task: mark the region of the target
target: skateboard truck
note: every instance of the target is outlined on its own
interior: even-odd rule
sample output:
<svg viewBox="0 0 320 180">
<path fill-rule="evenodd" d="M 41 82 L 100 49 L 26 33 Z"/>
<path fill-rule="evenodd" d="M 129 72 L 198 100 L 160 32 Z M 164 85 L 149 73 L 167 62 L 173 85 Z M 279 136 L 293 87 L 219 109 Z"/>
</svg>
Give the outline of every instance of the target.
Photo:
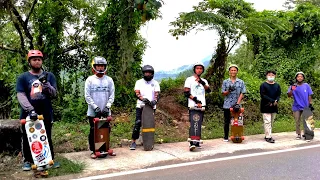
<svg viewBox="0 0 320 180">
<path fill-rule="evenodd" d="M 199 107 L 190 107 L 190 110 L 194 110 L 205 111 L 205 107 L 197 108 Z"/>
<path fill-rule="evenodd" d="M 187 141 L 189 142 L 193 141 L 194 142 L 200 142 L 198 143 L 203 144 L 203 140 L 199 139 L 201 140 L 193 140 L 190 138 L 188 138 Z"/>
</svg>

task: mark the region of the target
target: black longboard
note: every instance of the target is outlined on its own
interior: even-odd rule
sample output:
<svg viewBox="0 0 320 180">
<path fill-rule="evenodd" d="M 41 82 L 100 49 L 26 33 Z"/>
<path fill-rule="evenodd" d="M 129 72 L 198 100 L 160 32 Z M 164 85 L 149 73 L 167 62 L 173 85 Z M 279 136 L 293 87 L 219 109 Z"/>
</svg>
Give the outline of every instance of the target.
<svg viewBox="0 0 320 180">
<path fill-rule="evenodd" d="M 188 142 L 201 143 L 202 145 L 201 134 L 201 130 L 203 119 L 203 117 L 205 109 L 204 107 L 200 108 L 199 108 L 194 107 L 190 108 L 189 117 L 190 115 L 190 124 L 189 135 Z"/>
<path fill-rule="evenodd" d="M 304 136 L 306 140 L 310 140 L 314 138 L 314 134 L 315 122 L 313 118 L 313 114 L 310 108 L 309 107 L 305 107 L 302 113 L 302 114 L 304 129 Z"/>
<path fill-rule="evenodd" d="M 145 151 L 151 151 L 154 147 L 154 141 L 155 127 L 154 110 L 152 106 L 148 104 L 147 104 L 142 107 L 143 108 L 142 113 L 142 132 L 143 146 Z"/>
</svg>

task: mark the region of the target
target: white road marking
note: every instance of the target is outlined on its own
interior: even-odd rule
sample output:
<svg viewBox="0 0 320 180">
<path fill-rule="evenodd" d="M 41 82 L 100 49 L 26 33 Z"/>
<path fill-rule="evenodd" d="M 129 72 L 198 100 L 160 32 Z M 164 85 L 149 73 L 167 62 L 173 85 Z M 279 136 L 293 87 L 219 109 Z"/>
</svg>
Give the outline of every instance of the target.
<svg viewBox="0 0 320 180">
<path fill-rule="evenodd" d="M 297 151 L 307 149 L 317 148 L 320 147 L 320 144 L 316 144 L 318 145 L 313 145 L 301 147 L 287 149 L 281 150 L 272 151 L 257 153 L 241 155 L 226 157 L 214 159 L 205 160 L 189 162 L 177 164 L 162 166 L 136 170 L 120 172 L 116 173 L 100 175 L 96 176 L 92 176 L 78 179 L 79 180 L 85 180 L 104 179 L 114 177 L 122 176 L 126 175 L 135 174 L 153 171 L 168 169 L 173 168 L 188 166 L 202 164 L 229 160 L 245 158 L 250 157 L 260 156 L 274 154 L 286 152 Z"/>
</svg>

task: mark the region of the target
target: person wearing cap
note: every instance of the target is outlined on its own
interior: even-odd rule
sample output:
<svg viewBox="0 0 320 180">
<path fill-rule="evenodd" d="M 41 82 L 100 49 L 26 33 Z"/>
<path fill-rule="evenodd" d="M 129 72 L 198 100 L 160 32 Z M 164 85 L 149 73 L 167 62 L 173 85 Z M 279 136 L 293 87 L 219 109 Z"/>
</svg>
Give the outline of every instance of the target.
<svg viewBox="0 0 320 180">
<path fill-rule="evenodd" d="M 54 159 L 54 155 L 52 139 L 52 134 L 53 112 L 52 104 L 51 100 L 56 97 L 57 93 L 57 85 L 55 76 L 50 72 L 45 72 L 42 67 L 43 59 L 43 55 L 41 51 L 37 50 L 30 50 L 27 55 L 27 59 L 30 70 L 19 75 L 16 85 L 17 98 L 20 105 L 20 119 L 24 119 L 29 116 L 37 117 L 38 114 L 42 114 L 44 118 L 44 123 L 50 148 L 52 159 Z M 31 164 L 33 161 L 24 124 L 21 126 L 22 138 L 22 151 L 23 159 L 24 163 L 22 169 L 25 171 L 31 171 Z M 53 167 L 56 168 L 60 167 L 60 163 L 56 162 L 55 161 Z"/>
<path fill-rule="evenodd" d="M 260 103 L 260 110 L 262 114 L 264 123 L 265 139 L 266 141 L 270 143 L 274 143 L 275 141 L 272 137 L 272 130 L 273 122 L 277 113 L 278 113 L 278 105 L 280 98 L 281 93 L 281 89 L 279 84 L 275 82 L 276 73 L 277 72 L 270 70 L 266 72 L 266 78 L 267 80 L 261 84 L 260 89 L 261 102 Z"/>
<path fill-rule="evenodd" d="M 184 87 L 184 93 L 185 97 L 188 99 L 188 107 L 189 109 L 193 107 L 201 108 L 206 106 L 206 103 L 205 94 L 211 92 L 209 85 L 206 79 L 201 78 L 202 73 L 204 72 L 205 68 L 202 62 L 198 62 L 194 64 L 193 69 L 194 74 L 186 79 Z M 201 148 L 201 147 L 199 142 L 195 143 L 192 140 L 190 143 L 189 150 L 192 151 L 197 147 L 197 148 Z M 203 120 L 203 116 L 204 110 L 199 112 L 203 114 L 199 120 L 199 122 L 200 126 Z M 199 140 L 201 140 L 201 134 L 200 137 L 195 137 Z M 191 117 L 189 117 L 189 121 L 191 122 Z M 189 132 L 191 131 L 191 127 L 190 126 Z M 191 111 L 195 111 L 193 110 L 188 110 Z"/>
<path fill-rule="evenodd" d="M 160 87 L 159 83 L 155 80 L 153 79 L 154 75 L 154 68 L 150 65 L 146 65 L 142 67 L 142 72 L 143 78 L 136 81 L 134 89 L 137 98 L 136 111 L 136 117 L 134 126 L 132 134 L 132 142 L 130 146 L 129 147 L 130 150 L 135 150 L 136 148 L 136 140 L 139 138 L 141 125 L 142 115 L 143 105 L 148 104 L 152 106 L 155 113 L 156 107 L 157 102 L 158 103 L 159 99 Z"/>
<path fill-rule="evenodd" d="M 233 64 L 232 64 L 228 67 L 229 73 L 229 78 L 223 81 L 222 86 L 222 94 L 224 97 L 224 102 L 223 106 L 224 114 L 224 137 L 223 141 L 228 143 L 229 130 L 231 114 L 230 109 L 232 107 L 239 107 L 240 104 L 243 97 L 246 92 L 246 88 L 244 83 L 241 79 L 237 78 L 237 74 L 239 69 L 237 65 Z"/>
<path fill-rule="evenodd" d="M 302 72 L 297 72 L 295 76 L 295 80 L 296 82 L 292 85 L 289 86 L 287 93 L 288 97 L 293 97 L 294 101 L 292 106 L 293 114 L 296 124 L 296 138 L 297 140 L 301 139 L 300 121 L 301 119 L 302 112 L 305 107 L 309 107 L 313 111 L 314 109 L 312 105 L 312 97 L 311 97 L 313 93 L 311 88 L 309 84 L 304 82 L 305 78 L 306 78 L 304 73 Z"/>
<path fill-rule="evenodd" d="M 92 150 L 90 157 L 93 159 L 97 158 L 95 153 L 94 138 L 94 118 L 96 117 L 100 118 L 102 116 L 107 117 L 112 104 L 114 102 L 115 92 L 115 88 L 114 83 L 112 78 L 106 75 L 107 67 L 107 63 L 106 58 L 99 56 L 93 58 L 91 65 L 92 71 L 94 75 L 88 77 L 85 82 L 85 99 L 88 105 L 87 114 L 90 126 L 90 130 L 88 139 L 89 143 L 89 148 L 91 152 Z"/>
</svg>

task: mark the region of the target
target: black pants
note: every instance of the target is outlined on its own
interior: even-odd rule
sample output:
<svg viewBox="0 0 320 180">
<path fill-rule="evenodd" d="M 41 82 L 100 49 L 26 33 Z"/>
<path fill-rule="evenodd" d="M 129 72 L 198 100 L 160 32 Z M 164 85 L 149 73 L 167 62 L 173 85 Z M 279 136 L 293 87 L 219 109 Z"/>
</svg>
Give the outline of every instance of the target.
<svg viewBox="0 0 320 180">
<path fill-rule="evenodd" d="M 224 139 L 228 139 L 229 135 L 229 130 L 230 122 L 231 114 L 230 109 L 224 109 Z"/>
<path fill-rule="evenodd" d="M 139 138 L 140 132 L 141 123 L 142 119 L 141 121 L 142 118 L 141 115 L 142 117 L 142 112 L 143 108 L 136 108 L 136 117 L 134 126 L 132 135 L 132 139 L 135 140 Z"/>
<path fill-rule="evenodd" d="M 31 153 L 25 128 L 25 125 L 22 125 L 21 128 L 22 135 L 21 142 L 22 152 L 23 154 L 24 162 L 28 162 L 33 163 L 33 159 Z M 54 158 L 54 154 L 52 140 L 52 124 L 51 119 L 45 116 L 44 117 L 44 123 L 47 135 L 48 141 L 49 144 L 52 157 L 53 160 Z"/>
<path fill-rule="evenodd" d="M 143 108 L 136 108 L 136 117 L 134 126 L 132 135 L 132 139 L 135 140 L 139 138 L 141 125 L 142 119 L 142 114 Z M 154 108 L 154 112 L 155 114 L 155 110 Z"/>
</svg>

